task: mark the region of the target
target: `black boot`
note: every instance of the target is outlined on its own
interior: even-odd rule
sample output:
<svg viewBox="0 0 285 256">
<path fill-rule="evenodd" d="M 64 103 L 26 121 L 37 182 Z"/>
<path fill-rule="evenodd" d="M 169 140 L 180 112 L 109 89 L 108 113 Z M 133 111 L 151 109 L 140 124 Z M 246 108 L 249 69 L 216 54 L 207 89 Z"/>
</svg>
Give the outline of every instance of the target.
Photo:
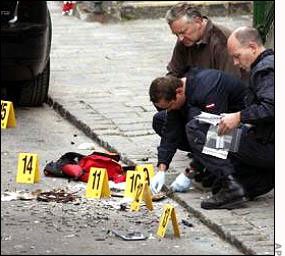
<svg viewBox="0 0 285 256">
<path fill-rule="evenodd" d="M 210 198 L 202 201 L 201 206 L 201 208 L 206 209 L 232 209 L 244 202 L 248 200 L 245 196 L 245 191 L 241 185 L 236 181 L 232 175 L 229 175 L 223 179 L 223 186 L 219 192 L 214 195 Z"/>
</svg>

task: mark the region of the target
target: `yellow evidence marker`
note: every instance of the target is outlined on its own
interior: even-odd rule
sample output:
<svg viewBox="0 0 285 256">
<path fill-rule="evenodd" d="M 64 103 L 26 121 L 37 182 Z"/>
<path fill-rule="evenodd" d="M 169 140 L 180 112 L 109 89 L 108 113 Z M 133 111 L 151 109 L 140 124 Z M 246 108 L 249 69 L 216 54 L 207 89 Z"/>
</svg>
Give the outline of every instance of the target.
<svg viewBox="0 0 285 256">
<path fill-rule="evenodd" d="M 124 197 L 131 198 L 133 198 L 134 200 L 136 193 L 136 189 L 139 183 L 140 182 L 144 182 L 146 178 L 146 176 L 144 172 L 139 172 L 135 170 L 136 171 L 128 171 L 127 173 L 126 182 L 126 186 L 124 194 Z"/>
<path fill-rule="evenodd" d="M 16 125 L 15 114 L 13 106 L 13 103 L 9 101 L 2 101 L 1 99 L 1 128 L 5 129 L 8 127 L 15 127 Z"/>
<path fill-rule="evenodd" d="M 180 237 L 180 233 L 176 217 L 175 208 L 169 204 L 166 204 L 164 207 L 164 211 L 160 219 L 159 227 L 157 233 L 157 235 L 163 238 L 165 234 L 170 217 L 171 218 L 173 226 L 174 234 L 176 237 Z"/>
<path fill-rule="evenodd" d="M 90 170 L 87 187 L 86 192 L 86 198 L 95 198 L 110 197 L 111 195 L 108 181 L 108 177 L 107 170 L 104 168 L 98 168 L 92 167 Z"/>
<path fill-rule="evenodd" d="M 150 186 L 150 179 L 154 176 L 155 172 L 154 174 L 154 168 L 152 164 L 145 164 L 143 165 L 137 165 L 135 169 L 135 171 L 142 172 L 144 172 L 146 175 L 146 179 L 148 182 L 148 186 Z"/>
<path fill-rule="evenodd" d="M 20 153 L 19 155 L 18 162 L 18 170 L 16 180 L 17 183 L 23 183 L 32 184 L 38 182 L 39 182 L 40 178 L 39 167 L 39 163 L 37 154 L 24 153 Z"/>
<path fill-rule="evenodd" d="M 145 181 L 139 183 L 136 189 L 135 197 L 132 203 L 131 204 L 131 211 L 138 211 L 140 208 L 140 204 L 142 200 L 146 203 L 146 205 L 149 210 L 153 210 L 152 197 L 147 181 Z"/>
</svg>

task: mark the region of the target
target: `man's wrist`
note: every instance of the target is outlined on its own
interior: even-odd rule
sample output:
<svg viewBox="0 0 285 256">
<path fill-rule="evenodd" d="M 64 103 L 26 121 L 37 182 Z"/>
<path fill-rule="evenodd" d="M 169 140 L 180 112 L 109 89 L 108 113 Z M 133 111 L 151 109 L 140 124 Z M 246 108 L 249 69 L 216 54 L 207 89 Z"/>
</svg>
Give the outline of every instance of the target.
<svg viewBox="0 0 285 256">
<path fill-rule="evenodd" d="M 161 171 L 167 172 L 165 171 L 169 168 L 168 167 L 166 164 L 162 163 L 161 162 L 158 166 L 158 170 Z"/>
<path fill-rule="evenodd" d="M 241 121 L 241 112 L 237 112 L 237 116 L 239 124 Z"/>
</svg>

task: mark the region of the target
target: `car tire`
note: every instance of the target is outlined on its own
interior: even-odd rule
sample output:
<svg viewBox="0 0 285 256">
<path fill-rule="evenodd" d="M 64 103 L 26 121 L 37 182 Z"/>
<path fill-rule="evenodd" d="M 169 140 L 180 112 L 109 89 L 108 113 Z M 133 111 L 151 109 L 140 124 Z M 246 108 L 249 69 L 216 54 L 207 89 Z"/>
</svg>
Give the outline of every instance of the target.
<svg viewBox="0 0 285 256">
<path fill-rule="evenodd" d="M 50 60 L 48 60 L 48 61 L 45 68 L 43 72 L 36 77 L 33 81 L 29 81 L 28 84 L 21 88 L 20 94 L 18 100 L 18 104 L 21 106 L 41 106 L 47 99 L 49 87 L 50 71 Z"/>
</svg>

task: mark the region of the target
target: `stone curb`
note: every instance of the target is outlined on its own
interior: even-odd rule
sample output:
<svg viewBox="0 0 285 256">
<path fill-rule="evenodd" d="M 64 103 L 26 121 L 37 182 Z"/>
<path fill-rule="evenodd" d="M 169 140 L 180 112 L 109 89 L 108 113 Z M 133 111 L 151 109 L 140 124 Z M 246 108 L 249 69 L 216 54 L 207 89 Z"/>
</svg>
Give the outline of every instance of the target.
<svg viewBox="0 0 285 256">
<path fill-rule="evenodd" d="M 106 2 L 102 3 L 102 9 L 100 13 L 95 13 L 95 9 L 90 7 L 81 8 L 80 2 L 76 7 L 74 15 L 80 19 L 91 22 L 95 21 L 103 23 L 113 22 L 117 22 L 121 20 L 151 19 L 164 18 L 166 13 L 171 7 L 180 1 L 125 1 L 121 4 L 119 0 L 116 3 L 112 2 Z M 188 1 L 191 6 L 196 9 L 200 11 L 203 15 L 212 17 L 217 16 L 221 17 L 224 16 L 247 15 L 253 13 L 253 1 Z"/>
<path fill-rule="evenodd" d="M 221 238 L 234 246 L 238 249 L 243 253 L 247 255 L 264 255 L 265 250 L 267 254 L 271 254 L 271 251 L 273 251 L 273 246 L 272 242 L 267 240 L 268 239 L 263 240 L 262 235 L 251 227 L 249 225 L 246 221 L 243 221 L 243 224 L 233 221 L 230 212 L 223 212 L 221 218 L 226 219 L 228 223 L 228 227 L 218 219 L 213 220 L 208 216 L 210 211 L 216 211 L 214 210 L 204 210 L 200 208 L 200 200 L 195 199 L 191 200 L 192 205 L 186 202 L 184 198 L 183 193 L 176 194 L 170 195 L 171 198 L 184 208 L 190 213 L 197 218 L 204 224 L 213 231 L 218 234 Z M 261 243 L 265 244 L 262 249 L 258 248 Z M 201 194 L 199 192 L 195 194 Z"/>
<path fill-rule="evenodd" d="M 220 237 L 228 242 L 233 245 L 241 251 L 242 253 L 250 255 L 254 255 L 257 253 L 250 248 L 246 246 L 234 236 L 224 230 L 222 226 L 214 222 L 206 216 L 201 212 L 188 204 L 187 203 L 186 201 L 182 199 L 178 196 L 175 196 L 171 198 L 184 208 L 190 213 L 194 215 L 197 218 L 204 224 L 212 230 L 216 232 Z"/>
<path fill-rule="evenodd" d="M 238 228 L 236 232 L 232 232 L 231 227 L 227 229 L 223 224 L 219 223 L 219 220 L 213 221 L 207 214 L 203 212 L 204 210 L 199 208 L 201 199 L 197 200 L 193 199 L 193 203 L 191 199 L 191 204 L 197 204 L 197 206 L 192 206 L 186 202 L 183 198 L 183 194 L 174 194 L 170 197 L 178 203 L 190 213 L 199 219 L 205 225 L 216 233 L 223 239 L 233 245 L 243 253 L 251 255 L 260 254 L 251 244 L 246 242 L 250 238 L 255 241 L 258 234 L 254 233 L 246 232 L 244 236 L 247 236 L 243 239 L 239 238 L 239 233 L 240 229 Z M 116 145 L 112 145 L 107 141 L 103 139 L 90 128 L 87 122 L 82 121 L 77 118 L 76 115 L 71 112 L 66 108 L 58 101 L 49 96 L 47 102 L 48 105 L 61 115 L 61 116 L 74 125 L 101 146 L 110 151 L 121 153 L 116 149 Z M 124 164 L 133 165 L 138 164 L 138 162 L 129 159 L 127 155 L 120 157 Z M 166 184 L 170 184 L 174 179 L 176 173 L 167 172 L 167 179 Z M 229 214 L 226 213 L 225 216 L 230 219 Z M 265 249 L 269 250 L 269 246 Z M 237 227 L 240 227 L 238 224 Z"/>
<path fill-rule="evenodd" d="M 156 2 L 150 1 L 146 2 L 142 1 L 136 2 L 130 2 L 126 1 L 121 7 L 121 15 L 123 19 L 151 19 L 164 18 L 165 14 L 171 7 L 180 1 L 164 1 Z M 199 10 L 203 15 L 210 16 L 220 16 L 239 15 L 243 15 L 247 14 L 252 13 L 253 7 L 252 1 L 189 1 L 190 5 Z"/>
<path fill-rule="evenodd" d="M 118 150 L 107 142 L 101 139 L 100 138 L 96 133 L 94 133 L 88 125 L 79 119 L 69 111 L 61 104 L 57 101 L 52 98 L 52 97 L 48 96 L 47 103 L 47 104 L 57 112 L 65 119 L 74 125 L 79 129 L 84 132 L 84 134 L 91 138 L 93 140 L 98 144 L 107 150 L 113 152 L 118 152 L 119 154 Z M 134 165 L 135 163 L 127 158 L 120 159 L 125 163 L 129 165 Z"/>
</svg>

